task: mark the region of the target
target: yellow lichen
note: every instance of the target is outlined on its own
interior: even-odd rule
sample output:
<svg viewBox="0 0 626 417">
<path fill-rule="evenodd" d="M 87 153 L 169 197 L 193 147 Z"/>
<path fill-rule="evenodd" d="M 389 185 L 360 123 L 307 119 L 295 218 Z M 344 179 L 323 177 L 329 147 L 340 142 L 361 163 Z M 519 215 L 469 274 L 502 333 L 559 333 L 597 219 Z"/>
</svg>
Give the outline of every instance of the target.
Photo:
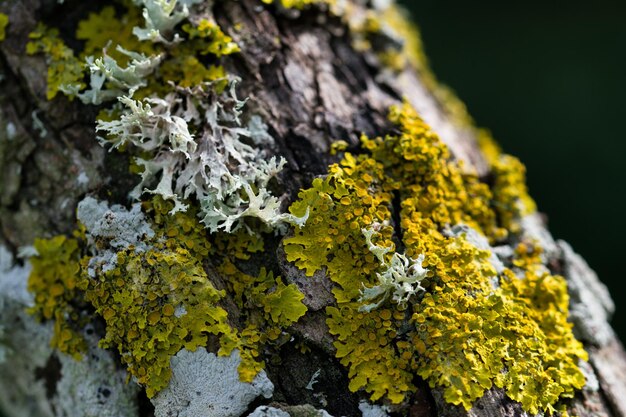
<svg viewBox="0 0 626 417">
<path fill-rule="evenodd" d="M 278 277 L 262 269 L 258 275 L 253 276 L 240 271 L 231 260 L 249 259 L 251 254 L 263 249 L 262 238 L 245 233 L 217 236 L 215 246 L 210 242 L 208 233 L 199 221 L 193 208 L 171 215 L 172 203 L 158 197 L 144 204 L 144 212 L 151 217 L 155 236 L 144 242 L 147 246 L 140 249 L 132 246 L 115 252 L 115 264 L 105 270 L 92 263 L 92 256 L 80 257 L 79 243 L 85 244 L 86 239 L 69 239 L 62 236 L 34 242 L 39 255 L 32 258 L 33 269 L 29 281 L 29 290 L 35 294 L 35 305 L 30 311 L 43 319 L 53 319 L 55 327 L 53 346 L 78 358 L 86 343 L 79 333 L 90 317 L 81 316 L 79 307 L 90 304 L 106 323 L 106 333 L 99 345 L 104 348 L 117 349 L 130 374 L 146 388 L 147 395 L 151 397 L 168 385 L 171 374 L 170 358 L 183 348 L 191 351 L 208 344 L 210 334 L 219 342 L 219 355 L 230 355 L 234 349 L 239 349 L 242 360 L 239 369 L 241 381 L 252 382 L 264 365 L 260 353 L 269 346 L 280 345 L 292 337 L 283 332 L 306 312 L 302 294 L 294 284 L 287 285 Z M 218 269 L 226 283 L 226 290 L 217 290 L 208 277 L 203 264 L 211 257 L 219 263 Z M 220 303 L 227 293 L 238 308 L 237 316 L 231 318 Z"/>
<path fill-rule="evenodd" d="M 333 291 L 338 305 L 327 309 L 329 329 L 336 338 L 337 357 L 348 367 L 351 390 L 366 389 L 374 400 L 384 397 L 393 403 L 401 403 L 413 389 L 412 381 L 415 374 L 422 376 L 432 386 L 442 386 L 446 401 L 470 408 L 473 402 L 494 385 L 504 388 L 511 399 L 521 402 L 526 411 L 551 410 L 560 398 L 571 397 L 585 382 L 576 360 L 587 357 L 581 344 L 574 339 L 567 318 L 567 291 L 564 279 L 549 274 L 534 251 L 517 250 L 512 266 L 519 276 L 507 269 L 499 275 L 489 261 L 490 252 L 478 249 L 461 234 L 451 233 L 453 226 L 463 224 L 496 242 L 518 231 L 510 226 L 521 214 L 516 204 L 501 205 L 501 201 L 519 201 L 527 196 L 519 165 L 507 165 L 510 159 L 500 159 L 507 172 L 495 172 L 495 185 L 492 191 L 475 176 L 464 171 L 459 162 L 453 161 L 446 147 L 409 105 L 391 109 L 390 118 L 400 132 L 383 138 L 361 139 L 367 153 L 356 156 L 346 153 L 341 163 L 330 166 L 328 177 L 315 179 L 310 189 L 302 191 L 290 210 L 298 216 L 309 207 L 310 217 L 306 225 L 284 241 L 287 258 L 310 275 L 323 268 L 335 285 Z M 382 266 L 367 249 L 361 228 L 372 228 L 378 247 L 401 247 L 409 259 L 424 255 L 422 266 L 428 270 L 421 284 L 426 287 L 426 295 L 413 295 L 408 305 L 389 299 L 372 310 L 363 312 L 362 289 L 376 285 L 376 274 Z M 398 221 L 392 214 L 394 194 L 399 204 L 395 206 L 401 235 L 394 235 L 393 223 Z"/>
<path fill-rule="evenodd" d="M 129 371 L 146 389 L 147 396 L 151 397 L 168 384 L 171 375 L 170 358 L 183 348 L 192 351 L 207 345 L 207 335 L 234 337 L 234 331 L 227 322 L 227 312 L 216 304 L 224 295 L 223 291 L 216 290 L 209 280 L 200 262 L 185 249 L 179 247 L 176 251 L 162 250 L 151 250 L 145 253 L 136 253 L 133 249 L 117 252 L 117 267 L 94 278 L 86 277 L 80 282 L 86 298 L 106 321 L 106 335 L 100 342 L 100 347 L 117 349 Z"/>
<path fill-rule="evenodd" d="M 285 329 L 304 315 L 307 309 L 302 302 L 304 296 L 294 284 L 285 285 L 279 277 L 275 278 L 272 273 L 262 269 L 255 277 L 239 270 L 229 259 L 225 259 L 219 269 L 220 274 L 225 277 L 228 293 L 237 306 L 240 312 L 239 321 L 242 329 L 239 340 L 232 343 L 229 349 L 238 348 L 242 353 L 242 362 L 239 367 L 239 373 L 242 381 L 251 382 L 263 366 L 258 357 L 262 347 L 274 344 L 279 344 L 279 339 Z"/>
<path fill-rule="evenodd" d="M 124 14 L 118 15 L 113 6 L 106 6 L 98 12 L 90 13 L 87 18 L 79 22 L 75 35 L 78 40 L 84 41 L 84 46 L 80 56 L 84 59 L 89 56 L 101 57 L 104 50 L 122 66 L 128 63 L 129 57 L 125 54 L 119 52 L 116 48 L 120 46 L 127 50 L 145 54 L 149 56 L 156 52 L 153 42 L 141 42 L 133 33 L 133 28 L 141 24 L 142 18 L 139 7 L 127 7 Z"/>
<path fill-rule="evenodd" d="M 308 6 L 315 4 L 327 4 L 331 5 L 335 4 L 336 0 L 261 0 L 267 4 L 276 3 L 280 3 L 281 6 L 288 9 L 292 8 L 297 9 L 303 9 Z"/>
<path fill-rule="evenodd" d="M 4 13 L 0 13 L 0 41 L 4 40 L 6 35 L 5 31 L 7 26 L 8 26 L 9 20 L 8 16 Z"/>
<path fill-rule="evenodd" d="M 159 70 L 147 81 L 147 85 L 135 92 L 135 98 L 141 98 L 156 94 L 163 96 L 172 91 L 171 83 L 183 87 L 191 87 L 207 82 L 214 82 L 214 88 L 220 93 L 227 85 L 225 69 L 216 62 L 208 65 L 203 63 L 199 56 L 210 55 L 213 59 L 239 52 L 239 47 L 217 24 L 204 19 L 196 26 L 189 24 L 183 25 L 183 31 L 190 37 L 175 48 L 167 48 L 162 44 L 139 40 L 132 30 L 142 25 L 141 10 L 125 1 L 125 13 L 119 14 L 113 6 L 107 6 L 96 12 L 90 13 L 87 18 L 79 22 L 76 32 L 76 39 L 84 42 L 84 46 L 80 52 L 80 59 L 76 58 L 74 52 L 60 40 L 58 30 L 40 24 L 35 31 L 30 34 L 32 40 L 27 46 L 27 54 L 43 53 L 47 56 L 48 72 L 48 99 L 53 99 L 60 90 L 72 98 L 85 87 L 83 80 L 86 73 L 85 59 L 89 57 L 98 58 L 105 54 L 116 61 L 123 68 L 129 63 L 130 57 L 120 49 L 150 56 L 162 54 L 163 58 Z"/>
<path fill-rule="evenodd" d="M 36 239 L 33 245 L 38 254 L 31 258 L 32 269 L 28 281 L 28 289 L 34 296 L 34 306 L 28 311 L 42 320 L 54 320 L 54 331 L 51 346 L 78 359 L 82 357 L 81 353 L 85 351 L 86 345 L 79 333 L 85 322 L 73 305 L 79 298 L 77 287 L 80 271 L 80 254 L 77 240 L 63 236 L 58 236 L 51 239 Z"/>
<path fill-rule="evenodd" d="M 235 53 L 240 52 L 240 48 L 230 37 L 225 34 L 217 24 L 206 19 L 201 19 L 197 26 L 187 24 L 183 25 L 183 30 L 189 35 L 189 39 L 195 44 L 194 47 L 201 55 L 213 55 L 219 58 L 225 55 L 229 55 Z"/>
<path fill-rule="evenodd" d="M 58 30 L 53 28 L 48 28 L 44 24 L 40 23 L 35 30 L 29 36 L 30 40 L 26 46 L 26 53 L 30 55 L 41 53 L 45 54 L 48 67 L 47 80 L 47 89 L 46 96 L 48 100 L 52 100 L 56 96 L 59 91 L 67 91 L 71 97 L 74 93 L 85 87 L 83 80 L 83 64 L 74 55 L 73 51 L 60 39 Z"/>
</svg>

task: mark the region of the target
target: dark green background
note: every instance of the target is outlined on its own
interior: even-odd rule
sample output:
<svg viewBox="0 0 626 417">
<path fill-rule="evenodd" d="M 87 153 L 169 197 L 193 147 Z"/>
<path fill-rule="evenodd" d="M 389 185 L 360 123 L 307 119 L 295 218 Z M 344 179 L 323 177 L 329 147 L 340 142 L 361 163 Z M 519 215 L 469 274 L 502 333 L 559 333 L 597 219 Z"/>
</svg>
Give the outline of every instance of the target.
<svg viewBox="0 0 626 417">
<path fill-rule="evenodd" d="M 622 298 L 626 267 L 625 238 L 626 234 L 626 144 L 624 129 L 626 118 L 626 1 L 493 1 L 471 2 L 464 0 L 404 0 L 421 29 L 427 55 L 438 78 L 457 92 L 478 124 L 490 129 L 505 151 L 519 157 L 527 166 L 530 191 L 541 211 L 548 215 L 550 229 L 555 237 L 569 241 L 577 252 L 582 254 L 608 286 L 618 307 L 613 323 L 622 340 L 626 340 L 626 323 L 623 316 Z"/>
</svg>

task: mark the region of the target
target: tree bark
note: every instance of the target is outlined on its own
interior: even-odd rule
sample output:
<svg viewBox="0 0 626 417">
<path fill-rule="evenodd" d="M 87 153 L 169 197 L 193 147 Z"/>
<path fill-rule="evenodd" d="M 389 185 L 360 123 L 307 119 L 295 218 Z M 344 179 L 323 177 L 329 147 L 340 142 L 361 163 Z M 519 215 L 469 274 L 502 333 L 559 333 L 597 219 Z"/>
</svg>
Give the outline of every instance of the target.
<svg viewBox="0 0 626 417">
<path fill-rule="evenodd" d="M 72 359 L 48 348 L 51 323 L 40 324 L 23 312 L 24 291 L 10 286 L 15 276 L 28 277 L 28 263 L 12 262 L 19 248 L 32 245 L 34 239 L 72 233 L 76 226 L 76 205 L 87 195 L 105 196 L 112 203 L 128 204 L 127 193 L 137 184 L 137 176 L 128 172 L 129 159 L 124 153 L 108 152 L 97 143 L 94 123 L 98 108 L 59 95 L 53 100 L 46 99 L 46 56 L 24 54 L 29 35 L 40 21 L 59 28 L 71 47 L 71 34 L 79 20 L 97 7 L 91 2 L 66 0 L 62 5 L 50 0 L 6 0 L 0 4 L 0 12 L 9 16 L 6 39 L 0 43 L 0 250 L 0 291 L 0 345 L 5 344 L 5 359 L 0 361 L 0 409 L 8 416 L 59 416 L 83 409 L 79 402 L 93 404 L 94 415 L 114 415 L 121 410 L 129 416 L 154 416 L 154 406 L 133 382 L 124 386 L 123 367 L 116 353 L 89 348 L 93 360 L 83 362 L 85 374 L 70 373 Z M 249 97 L 245 110 L 261 116 L 275 142 L 269 153 L 282 156 L 288 161 L 278 178 L 283 211 L 315 177 L 327 174 L 329 165 L 340 160 L 330 152 L 333 141 L 346 140 L 349 149 L 358 151 L 360 135 L 383 136 L 393 129 L 387 118 L 388 108 L 406 97 L 449 148 L 454 158 L 464 161 L 467 168 L 488 179 L 489 170 L 473 127 L 463 123 L 433 88 L 424 69 L 408 65 L 394 72 L 385 67 L 374 51 L 355 48 L 353 28 L 323 5 L 312 5 L 298 12 L 255 0 L 206 2 L 192 7 L 190 21 L 213 15 L 219 25 L 241 47 L 241 52 L 222 60 L 227 72 L 242 79 L 237 87 L 239 97 Z M 291 282 L 299 283 L 310 311 L 288 331 L 307 342 L 310 349 L 306 354 L 288 344 L 280 349 L 280 364 L 266 363 L 266 372 L 274 387 L 273 398 L 252 401 L 243 416 L 264 405 L 287 411 L 291 416 L 316 415 L 322 409 L 335 416 L 363 416 L 364 393 L 350 393 L 347 372 L 336 358 L 322 307 L 334 301 L 323 277 L 307 288 L 305 274 L 286 260 L 279 239 L 266 243 L 264 256 L 252 261 L 270 266 Z M 590 362 L 582 365 L 588 384 L 567 403 L 571 416 L 626 416 L 626 353 L 608 323 L 613 306 L 606 289 L 582 259 L 564 242 L 553 240 L 539 215 L 525 221 L 522 233 L 542 242 L 550 270 L 567 278 L 570 296 L 570 312 L 577 336 L 590 354 Z M 523 416 L 528 414 L 501 389 L 491 388 L 469 411 L 445 402 L 442 393 L 416 377 L 418 391 L 403 407 L 392 410 L 402 416 Z M 386 45 L 399 41 L 382 31 L 378 41 Z M 366 13 L 366 2 L 350 1 L 357 13 Z M 313 389 L 307 389 L 315 373 L 319 375 Z M 67 389 L 68 378 L 74 378 L 74 386 Z"/>
</svg>

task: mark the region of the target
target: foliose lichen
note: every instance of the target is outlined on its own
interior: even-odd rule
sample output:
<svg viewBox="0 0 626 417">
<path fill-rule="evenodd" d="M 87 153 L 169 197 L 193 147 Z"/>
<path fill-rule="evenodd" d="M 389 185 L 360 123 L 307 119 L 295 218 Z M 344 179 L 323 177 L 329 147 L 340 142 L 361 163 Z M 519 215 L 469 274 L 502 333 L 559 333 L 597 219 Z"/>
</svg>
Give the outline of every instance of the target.
<svg viewBox="0 0 626 417">
<path fill-rule="evenodd" d="M 326 308 L 328 326 L 335 340 L 336 355 L 348 369 L 351 391 L 364 390 L 375 400 L 401 404 L 414 390 L 415 374 L 443 390 L 445 400 L 468 409 L 488 388 L 501 387 L 528 412 L 553 411 L 559 399 L 571 397 L 585 382 L 577 363 L 587 355 L 568 324 L 568 296 L 564 279 L 550 274 L 543 262 L 540 245 L 521 230 L 535 207 L 525 187 L 523 164 L 499 151 L 486 135 L 481 143 L 494 180 L 490 186 L 452 157 L 448 148 L 408 104 L 392 107 L 389 117 L 396 129 L 384 138 L 362 138 L 363 153 L 352 155 L 340 141 L 332 152 L 344 154 L 324 178 L 316 178 L 285 214 L 280 211 L 280 199 L 269 191 L 271 179 L 283 168 L 284 160 L 271 154 L 272 136 L 258 116 L 244 113 L 244 102 L 235 95 L 236 81 L 221 67 L 221 59 L 240 50 L 209 14 L 197 21 L 185 22 L 197 0 L 132 0 L 98 10 L 79 23 L 75 38 L 85 42 L 82 51 L 74 51 L 61 40 L 58 30 L 39 25 L 32 35 L 26 52 L 47 56 L 49 100 L 60 92 L 83 103 L 103 106 L 96 124 L 103 146 L 132 155 L 131 170 L 142 177 L 130 196 L 141 202 L 128 209 L 91 199 L 84 200 L 77 216 L 82 223 L 73 236 L 36 240 L 29 285 L 36 301 L 30 311 L 42 320 L 53 320 L 52 346 L 78 359 L 90 348 L 82 334 L 92 318 L 85 312 L 92 308 L 107 324 L 100 346 L 118 351 L 131 376 L 146 388 L 148 396 L 170 408 L 182 394 L 188 388 L 170 384 L 172 371 L 188 384 L 199 384 L 197 376 L 182 363 L 191 357 L 215 364 L 236 358 L 239 379 L 250 384 L 262 375 L 263 351 L 286 343 L 291 337 L 285 330 L 307 312 L 300 290 L 265 269 L 244 272 L 238 264 L 263 248 L 263 232 L 286 232 L 288 223 L 296 227 L 283 241 L 286 257 L 309 276 L 323 270 L 332 282 L 336 304 Z M 303 0 L 261 0 L 297 10 L 321 3 L 348 24 L 356 48 L 375 48 L 374 38 L 387 37 L 375 51 L 385 71 L 400 71 L 411 65 L 459 125 L 472 126 L 463 105 L 433 79 L 414 28 L 396 6 L 376 1 L 366 14 L 352 13 L 346 2 Z M 491 246 L 500 243 L 516 244 L 516 251 L 499 260 Z M 211 267 L 225 280 L 218 289 L 207 273 Z M 204 348 L 216 341 L 218 358 Z M 189 414 L 203 403 L 193 401 Z M 223 299 L 233 300 L 228 313 Z"/>
<path fill-rule="evenodd" d="M 262 246 L 249 234 L 235 234 L 218 239 L 212 244 L 205 229 L 196 217 L 194 209 L 170 215 L 172 204 L 157 197 L 144 205 L 144 212 L 136 204 L 130 211 L 118 205 L 109 206 L 88 196 L 79 206 L 79 217 L 84 223 L 75 238 L 58 237 L 34 242 L 38 255 L 32 258 L 33 269 L 29 278 L 29 288 L 35 295 L 35 305 L 31 311 L 44 319 L 55 319 L 52 346 L 79 359 L 87 348 L 80 331 L 89 323 L 89 318 L 81 314 L 80 306 L 90 306 L 106 322 L 106 332 L 99 344 L 102 348 L 117 349 L 132 378 L 145 387 L 149 398 L 168 386 L 171 377 L 170 358 L 183 349 L 190 351 L 206 346 L 212 334 L 219 342 L 219 356 L 229 355 L 236 349 L 241 357 L 239 376 L 243 382 L 252 382 L 262 369 L 261 349 L 287 342 L 291 336 L 283 336 L 283 330 L 303 316 L 307 309 L 302 303 L 303 296 L 294 284 L 285 285 L 281 279 L 262 269 L 256 277 L 243 273 L 232 263 L 237 257 L 244 258 Z M 208 277 L 204 265 L 208 257 L 219 258 L 213 245 L 217 248 L 225 246 L 231 249 L 233 260 L 222 258 L 218 269 L 228 281 L 227 290 L 217 290 Z M 240 310 L 237 328 L 219 302 L 228 293 Z"/>
<path fill-rule="evenodd" d="M 327 324 L 335 338 L 336 355 L 349 370 L 351 390 L 365 389 L 374 401 L 382 398 L 400 404 L 415 388 L 412 384 L 414 374 L 420 375 L 432 386 L 442 387 L 446 401 L 469 408 L 489 387 L 498 386 L 530 412 L 552 411 L 559 398 L 572 397 L 584 384 L 584 377 L 577 365 L 578 360 L 588 357 L 581 344 L 574 338 L 568 321 L 568 295 L 564 279 L 550 274 L 542 263 L 539 250 L 532 242 L 520 243 L 510 264 L 499 273 L 490 260 L 493 254 L 470 243 L 464 235 L 444 232 L 455 225 L 465 224 L 493 242 L 501 242 L 517 233 L 513 225 L 525 212 L 519 208 L 528 199 L 520 165 L 503 163 L 503 169 L 495 172 L 495 185 L 492 189 L 452 160 L 446 147 L 407 103 L 391 109 L 390 118 L 399 131 L 384 138 L 361 139 L 366 153 L 355 156 L 347 152 L 340 163 L 331 166 L 327 177 L 314 180 L 312 187 L 302 191 L 290 209 L 295 216 L 308 207 L 310 211 L 309 223 L 284 240 L 286 257 L 310 275 L 323 268 L 333 282 L 337 307 L 327 307 Z M 374 288 L 388 267 L 378 257 L 420 259 L 420 285 L 425 290 L 411 292 L 399 303 L 388 297 L 373 305 L 366 305 L 368 288 Z M 393 195 L 399 196 L 399 204 L 393 205 Z M 396 209 L 399 222 L 391 213 Z M 404 254 L 394 252 L 403 247 Z"/>
</svg>

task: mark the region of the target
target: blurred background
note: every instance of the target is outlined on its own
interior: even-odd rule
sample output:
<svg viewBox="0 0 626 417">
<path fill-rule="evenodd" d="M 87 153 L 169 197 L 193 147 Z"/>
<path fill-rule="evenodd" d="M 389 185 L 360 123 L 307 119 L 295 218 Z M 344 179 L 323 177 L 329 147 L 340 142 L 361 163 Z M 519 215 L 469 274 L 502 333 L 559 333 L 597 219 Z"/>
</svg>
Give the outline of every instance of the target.
<svg viewBox="0 0 626 417">
<path fill-rule="evenodd" d="M 587 261 L 609 288 L 618 308 L 612 323 L 622 340 L 626 342 L 626 304 L 623 299 L 626 275 L 626 155 L 626 2 L 601 0 L 594 1 L 514 0 L 506 2 L 490 0 L 477 3 L 464 0 L 403 0 L 420 27 L 427 54 L 437 78 L 456 91 L 479 126 L 487 127 L 506 152 L 519 157 L 527 166 L 529 188 L 541 211 L 548 215 L 550 229 L 555 237 L 567 240 Z"/>
</svg>

